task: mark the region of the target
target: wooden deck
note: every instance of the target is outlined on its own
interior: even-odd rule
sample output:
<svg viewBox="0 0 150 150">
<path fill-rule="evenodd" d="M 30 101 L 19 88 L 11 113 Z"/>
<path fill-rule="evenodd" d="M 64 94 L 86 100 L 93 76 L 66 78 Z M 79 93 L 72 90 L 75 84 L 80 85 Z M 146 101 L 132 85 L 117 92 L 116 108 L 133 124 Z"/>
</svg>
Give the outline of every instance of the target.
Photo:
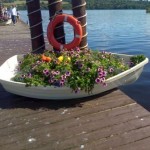
<svg viewBox="0 0 150 150">
<path fill-rule="evenodd" d="M 81 150 L 79 149 L 91 150 L 150 150 L 150 113 L 122 92 L 117 89 L 92 97 L 83 99 L 63 101 L 54 101 L 38 100 L 14 95 L 7 92 L 0 86 L 0 150 L 73 150 Z M 15 26 L 10 26 L 0 27 L 0 64 L 13 55 L 29 52 L 31 47 L 30 38 L 28 27 L 20 23 Z"/>
</svg>

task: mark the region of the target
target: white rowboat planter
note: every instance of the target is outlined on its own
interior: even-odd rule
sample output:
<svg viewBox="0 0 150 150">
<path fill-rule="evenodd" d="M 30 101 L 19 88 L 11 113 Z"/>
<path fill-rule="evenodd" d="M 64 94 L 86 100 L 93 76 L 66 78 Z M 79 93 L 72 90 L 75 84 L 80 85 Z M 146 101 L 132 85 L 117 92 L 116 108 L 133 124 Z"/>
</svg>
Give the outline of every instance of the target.
<svg viewBox="0 0 150 150">
<path fill-rule="evenodd" d="M 26 83 L 16 82 L 11 79 L 16 75 L 17 71 L 17 68 L 21 59 L 22 59 L 23 55 L 15 55 L 10 58 L 3 63 L 0 68 L 0 82 L 6 91 L 7 91 L 14 94 L 23 96 L 28 97 L 40 99 L 45 99 L 52 100 L 50 99 L 59 100 L 81 98 L 90 96 L 98 94 L 109 90 L 120 86 L 130 84 L 137 80 L 142 72 L 143 68 L 148 62 L 148 58 L 147 58 L 138 64 L 133 67 L 132 67 L 127 70 L 107 79 L 106 81 L 107 85 L 108 86 L 104 87 L 100 84 L 95 84 L 94 88 L 93 88 L 92 92 L 89 93 L 82 90 L 78 93 L 73 92 L 71 88 L 63 86 L 64 87 L 48 86 L 45 87 L 41 86 L 32 86 L 26 87 Z M 118 54 L 112 54 L 117 56 L 118 57 L 123 58 L 125 62 L 129 62 L 132 55 Z"/>
<path fill-rule="evenodd" d="M 9 25 L 12 23 L 12 19 L 8 19 L 7 21 L 3 22 L 0 23 L 0 26 L 4 26 Z"/>
</svg>

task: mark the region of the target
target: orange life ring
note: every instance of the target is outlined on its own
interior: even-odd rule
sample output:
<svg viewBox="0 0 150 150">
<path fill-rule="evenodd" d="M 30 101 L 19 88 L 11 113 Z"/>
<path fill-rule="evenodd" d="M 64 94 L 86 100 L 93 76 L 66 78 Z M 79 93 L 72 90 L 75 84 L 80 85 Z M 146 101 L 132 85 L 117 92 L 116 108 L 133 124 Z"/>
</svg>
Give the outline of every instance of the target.
<svg viewBox="0 0 150 150">
<path fill-rule="evenodd" d="M 72 49 L 78 46 L 79 46 L 80 43 L 82 38 L 82 26 L 81 26 L 79 21 L 77 19 L 70 15 L 64 14 L 60 14 L 62 15 L 57 15 L 48 25 L 47 32 L 47 36 L 50 43 L 54 48 L 62 50 L 62 49 L 66 48 L 68 50 Z M 57 41 L 54 36 L 54 32 L 55 28 L 59 23 L 64 22 L 64 21 L 69 23 L 73 26 L 74 30 L 74 37 L 73 41 L 67 44 L 62 44 Z"/>
</svg>

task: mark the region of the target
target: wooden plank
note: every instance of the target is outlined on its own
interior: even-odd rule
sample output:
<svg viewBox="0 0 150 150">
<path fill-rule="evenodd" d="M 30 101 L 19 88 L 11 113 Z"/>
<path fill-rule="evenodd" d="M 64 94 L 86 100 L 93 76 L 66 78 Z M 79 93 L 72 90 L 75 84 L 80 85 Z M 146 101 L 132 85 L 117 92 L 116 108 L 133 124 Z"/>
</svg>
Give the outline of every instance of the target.
<svg viewBox="0 0 150 150">
<path fill-rule="evenodd" d="M 107 118 L 101 118 L 103 115 L 106 115 L 104 113 L 106 113 L 106 112 L 101 113 L 100 120 L 97 120 L 94 123 L 93 120 L 90 120 L 90 119 L 93 119 L 95 116 L 94 115 L 88 117 L 89 120 L 84 119 L 84 117 L 80 119 L 76 119 L 74 118 L 76 124 L 73 125 L 69 127 L 68 127 L 68 124 L 65 119 L 65 121 L 63 121 L 64 123 L 63 125 L 62 122 L 51 123 L 50 120 L 47 120 L 47 118 L 48 116 L 45 118 L 45 120 L 38 120 L 38 115 L 37 118 L 34 117 L 32 118 L 32 121 L 30 117 L 30 120 L 27 120 L 27 118 L 24 120 L 24 124 L 20 124 L 21 129 L 14 125 L 14 123 L 11 124 L 11 123 L 8 124 L 8 128 L 6 130 L 4 128 L 2 129 L 3 132 L 6 133 L 6 131 L 8 132 L 6 135 L 1 135 L 3 138 L 4 141 L 2 141 L 2 143 L 5 143 L 5 141 L 8 141 L 5 139 L 5 136 L 6 136 L 7 139 L 7 134 L 9 134 L 9 135 L 15 135 L 16 132 L 19 130 L 20 132 L 20 136 L 18 132 L 17 135 L 18 137 L 20 142 L 22 140 L 22 133 L 24 133 L 27 136 L 31 130 L 34 129 L 38 131 L 38 133 L 36 133 L 36 136 L 41 135 L 41 134 L 39 134 L 39 131 L 40 133 L 43 132 L 43 128 L 41 128 L 41 126 L 44 127 L 44 130 L 48 131 L 48 129 L 51 135 L 54 138 L 52 139 L 52 143 L 53 141 L 62 140 L 66 139 L 68 143 L 68 142 L 71 143 L 71 145 L 73 145 L 71 138 L 76 139 L 76 137 L 75 136 L 77 136 L 78 142 L 80 141 L 80 138 L 78 139 L 78 137 L 83 134 L 88 134 L 88 136 L 97 138 L 100 138 L 100 137 L 98 137 L 99 134 L 102 135 L 101 132 L 108 131 L 111 129 L 107 130 L 107 128 L 112 128 L 112 126 L 116 126 L 116 124 L 120 124 L 121 123 L 121 127 L 124 129 L 127 129 L 125 128 L 126 125 L 125 123 L 128 123 L 131 116 L 131 122 L 133 122 L 133 126 L 134 126 L 134 122 L 136 123 L 136 121 L 133 120 L 137 120 L 138 118 L 143 118 L 143 116 L 146 116 L 149 115 L 149 112 L 146 111 L 142 108 L 142 110 L 144 110 L 142 114 L 141 108 L 140 109 L 139 108 L 137 109 L 137 104 L 129 105 L 125 107 L 130 107 L 128 108 L 130 111 L 124 113 L 123 114 L 121 113 L 120 122 L 116 122 L 116 120 L 118 120 L 119 118 L 118 117 L 119 115 L 118 114 L 113 117 L 113 111 L 115 115 L 118 110 L 118 109 L 120 109 L 121 112 L 121 108 L 115 109 L 109 112 L 111 114 L 107 115 Z M 8 128 L 10 129 L 10 127 L 17 127 L 15 128 L 16 131 L 13 134 L 11 134 L 8 132 Z M 105 138 L 110 136 L 111 137 L 112 133 L 110 135 L 108 135 L 105 137 L 102 136 L 101 139 Z M 124 122 L 122 122 L 121 118 L 125 118 Z M 59 135 L 59 133 L 61 133 L 62 131 L 64 131 L 64 133 Z M 125 124 L 125 126 L 122 127 L 122 124 Z M 65 143 L 65 145 L 69 146 L 68 144 Z M 24 127 L 24 124 L 26 124 L 26 127 Z M 50 128 L 52 129 L 52 131 L 49 129 Z M 7 143 L 7 144 L 11 144 L 11 143 Z M 136 112 L 133 111 L 136 110 Z M 132 116 L 130 115 L 132 113 Z M 72 120 L 69 121 L 72 122 Z M 38 126 L 35 125 L 38 124 Z M 84 129 L 83 129 L 83 126 L 84 126 Z M 89 132 L 86 132 L 86 130 Z M 96 134 L 96 135 L 93 135 L 93 134 Z M 93 139 L 95 141 L 96 139 Z M 53 118 L 55 118 L 55 116 Z M 112 119 L 111 121 L 110 119 Z M 37 121 L 39 121 L 38 123 Z M 93 130 L 95 130 L 94 132 Z M 2 132 L 0 132 L 1 134 Z M 90 132 L 92 132 L 91 134 Z M 91 141 L 93 140 L 91 139 Z M 126 117 L 129 117 L 129 118 Z M 30 124 L 30 127 L 29 124 Z M 108 133 L 109 134 L 109 132 Z"/>
<path fill-rule="evenodd" d="M 147 143 L 150 143 L 150 137 L 149 137 L 147 138 L 146 138 L 136 141 L 132 143 L 127 144 L 119 147 L 116 147 L 115 150 L 138 150 L 136 149 L 143 150 L 149 150 L 150 148 L 149 144 Z"/>
</svg>

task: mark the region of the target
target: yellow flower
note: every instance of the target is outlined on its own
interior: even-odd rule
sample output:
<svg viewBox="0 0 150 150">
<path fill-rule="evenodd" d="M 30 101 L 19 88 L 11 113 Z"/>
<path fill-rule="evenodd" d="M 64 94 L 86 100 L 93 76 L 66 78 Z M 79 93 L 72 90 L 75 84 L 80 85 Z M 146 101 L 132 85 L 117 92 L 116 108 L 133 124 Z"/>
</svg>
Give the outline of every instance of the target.
<svg viewBox="0 0 150 150">
<path fill-rule="evenodd" d="M 71 59 L 71 58 L 69 57 L 67 58 L 70 63 Z"/>
<path fill-rule="evenodd" d="M 63 56 L 58 57 L 58 59 L 61 63 L 63 60 Z"/>
</svg>

